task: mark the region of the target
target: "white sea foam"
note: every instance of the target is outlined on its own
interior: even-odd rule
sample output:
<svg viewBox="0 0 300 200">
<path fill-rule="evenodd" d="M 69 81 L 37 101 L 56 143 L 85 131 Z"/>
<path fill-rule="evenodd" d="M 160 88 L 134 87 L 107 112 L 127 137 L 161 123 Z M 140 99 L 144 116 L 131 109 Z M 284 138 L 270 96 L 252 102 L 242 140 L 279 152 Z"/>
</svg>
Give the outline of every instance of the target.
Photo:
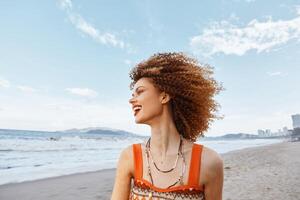
<svg viewBox="0 0 300 200">
<path fill-rule="evenodd" d="M 121 150 L 131 144 L 136 143 L 144 142 L 146 138 L 126 137 L 88 137 L 81 135 L 64 135 L 62 136 L 57 134 L 43 135 L 30 134 L 25 135 L 19 134 L 15 137 L 10 136 L 2 136 L 0 138 L 0 184 L 25 181 L 76 173 L 81 172 L 95 171 L 100 169 L 115 168 Z M 214 140 L 210 141 L 204 140 L 198 142 L 217 151 L 219 153 L 224 153 L 230 151 L 249 147 L 269 144 L 282 141 L 273 139 L 258 139 L 256 140 Z"/>
</svg>

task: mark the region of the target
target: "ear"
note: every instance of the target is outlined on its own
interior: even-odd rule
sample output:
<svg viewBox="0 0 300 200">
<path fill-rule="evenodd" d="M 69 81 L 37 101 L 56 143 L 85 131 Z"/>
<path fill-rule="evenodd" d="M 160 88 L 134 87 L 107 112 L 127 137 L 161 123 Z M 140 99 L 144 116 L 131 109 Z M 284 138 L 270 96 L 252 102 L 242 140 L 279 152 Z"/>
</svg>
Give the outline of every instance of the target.
<svg viewBox="0 0 300 200">
<path fill-rule="evenodd" d="M 169 102 L 171 98 L 169 94 L 165 92 L 162 92 L 161 95 L 161 103 L 164 104 L 168 103 Z"/>
</svg>

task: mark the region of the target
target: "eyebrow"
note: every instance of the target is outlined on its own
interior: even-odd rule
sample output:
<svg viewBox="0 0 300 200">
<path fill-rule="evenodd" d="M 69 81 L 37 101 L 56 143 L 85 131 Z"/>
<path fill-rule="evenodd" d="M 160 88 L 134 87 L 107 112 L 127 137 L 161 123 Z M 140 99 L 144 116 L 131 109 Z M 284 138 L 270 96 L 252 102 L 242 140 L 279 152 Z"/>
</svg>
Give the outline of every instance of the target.
<svg viewBox="0 0 300 200">
<path fill-rule="evenodd" d="M 140 86 L 136 88 L 135 91 L 135 92 L 140 88 L 145 86 Z M 135 93 L 132 93 L 132 97 L 134 94 Z"/>
</svg>

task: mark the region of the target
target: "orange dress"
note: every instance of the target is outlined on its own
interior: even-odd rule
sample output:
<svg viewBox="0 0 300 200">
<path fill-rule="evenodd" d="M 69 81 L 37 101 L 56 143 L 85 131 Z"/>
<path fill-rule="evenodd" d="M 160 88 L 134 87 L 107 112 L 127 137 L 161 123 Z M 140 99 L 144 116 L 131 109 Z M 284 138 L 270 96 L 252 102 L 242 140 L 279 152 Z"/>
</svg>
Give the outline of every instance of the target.
<svg viewBox="0 0 300 200">
<path fill-rule="evenodd" d="M 134 180 L 132 188 L 131 188 L 129 200 L 169 200 L 173 199 L 180 200 L 187 200 L 185 199 L 194 200 L 204 200 L 205 198 L 204 191 L 204 187 L 199 186 L 200 171 L 201 163 L 201 157 L 202 153 L 203 145 L 197 144 L 194 143 L 192 150 L 189 173 L 188 181 L 187 185 L 178 186 L 174 186 L 170 188 L 166 189 L 159 188 L 153 185 L 148 181 L 143 179 L 143 160 L 142 153 L 141 144 L 133 144 L 134 166 Z M 152 193 L 152 197 L 148 197 L 150 193 Z"/>
</svg>

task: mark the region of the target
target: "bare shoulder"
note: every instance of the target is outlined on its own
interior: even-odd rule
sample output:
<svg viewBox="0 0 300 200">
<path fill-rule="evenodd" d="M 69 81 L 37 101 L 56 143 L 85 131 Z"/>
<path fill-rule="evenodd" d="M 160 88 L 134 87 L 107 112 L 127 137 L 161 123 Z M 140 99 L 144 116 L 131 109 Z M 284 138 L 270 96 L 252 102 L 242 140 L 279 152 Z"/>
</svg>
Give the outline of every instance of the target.
<svg viewBox="0 0 300 200">
<path fill-rule="evenodd" d="M 133 144 L 129 145 L 122 150 L 121 155 L 122 156 L 124 156 L 128 158 L 133 158 L 133 152 L 132 154 L 133 150 Z"/>
<path fill-rule="evenodd" d="M 212 165 L 218 165 L 222 163 L 223 161 L 220 155 L 214 150 L 208 147 L 204 146 L 203 147 L 203 152 L 202 154 L 205 158 L 207 162 L 207 164 Z"/>
<path fill-rule="evenodd" d="M 114 186 L 111 198 L 113 200 L 123 200 L 128 199 L 130 192 L 131 183 L 131 179 L 133 175 L 134 166 L 133 161 L 133 153 L 132 151 L 133 145 L 131 145 L 123 149 L 119 157 Z"/>
<path fill-rule="evenodd" d="M 211 179 L 222 174 L 223 170 L 223 160 L 219 154 L 214 150 L 205 146 L 203 146 L 202 159 L 201 165 L 203 177 L 203 182 L 204 184 L 209 182 L 210 180 Z"/>
<path fill-rule="evenodd" d="M 125 147 L 121 152 L 119 159 L 118 168 L 122 168 L 122 169 L 127 171 L 128 174 L 132 177 L 134 173 L 134 164 L 133 149 L 133 145 L 128 145 L 130 146 Z"/>
</svg>

